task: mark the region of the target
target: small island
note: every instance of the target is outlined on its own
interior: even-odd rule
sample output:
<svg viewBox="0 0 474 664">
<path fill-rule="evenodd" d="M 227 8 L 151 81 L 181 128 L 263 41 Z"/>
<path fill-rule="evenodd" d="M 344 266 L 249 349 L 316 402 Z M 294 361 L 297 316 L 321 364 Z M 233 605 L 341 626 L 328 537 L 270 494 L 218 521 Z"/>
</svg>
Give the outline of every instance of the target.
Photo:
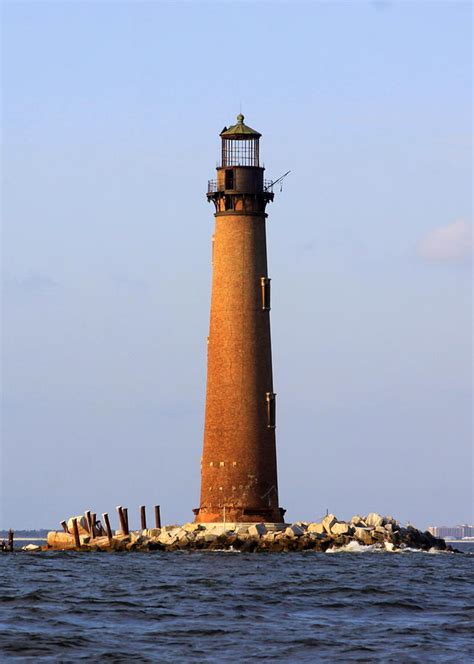
<svg viewBox="0 0 474 664">
<path fill-rule="evenodd" d="M 70 550 L 96 552 L 131 551 L 203 551 L 278 552 L 292 552 L 309 551 L 322 552 L 339 550 L 359 551 L 368 549 L 393 552 L 406 550 L 439 551 L 456 551 L 442 539 L 435 537 L 427 531 L 423 532 L 412 526 L 403 527 L 393 517 L 372 513 L 365 516 L 353 516 L 350 521 L 340 521 L 331 513 L 318 522 L 298 521 L 292 524 L 250 523 L 188 523 L 181 526 L 173 525 L 127 532 L 128 528 L 112 532 L 108 526 L 108 533 L 100 523 L 92 524 L 86 516 L 71 517 L 67 522 L 63 532 L 49 531 L 46 547 L 30 546 L 29 550 L 41 551 L 56 550 Z"/>
</svg>

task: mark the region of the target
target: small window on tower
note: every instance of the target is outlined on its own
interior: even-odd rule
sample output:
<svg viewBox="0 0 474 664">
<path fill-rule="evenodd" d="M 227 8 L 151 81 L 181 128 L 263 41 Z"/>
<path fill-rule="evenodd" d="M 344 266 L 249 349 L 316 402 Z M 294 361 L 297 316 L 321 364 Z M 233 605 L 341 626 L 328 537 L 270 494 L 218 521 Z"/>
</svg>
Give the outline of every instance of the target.
<svg viewBox="0 0 474 664">
<path fill-rule="evenodd" d="M 234 171 L 231 169 L 226 169 L 225 174 L 225 189 L 233 190 L 234 188 Z"/>
<path fill-rule="evenodd" d="M 262 305 L 262 309 L 266 311 L 270 311 L 270 284 L 271 280 L 267 277 L 261 277 L 261 285 Z"/>
<path fill-rule="evenodd" d="M 270 392 L 266 392 L 267 416 L 267 428 L 275 428 L 276 424 L 276 403 L 275 399 L 277 394 Z"/>
</svg>

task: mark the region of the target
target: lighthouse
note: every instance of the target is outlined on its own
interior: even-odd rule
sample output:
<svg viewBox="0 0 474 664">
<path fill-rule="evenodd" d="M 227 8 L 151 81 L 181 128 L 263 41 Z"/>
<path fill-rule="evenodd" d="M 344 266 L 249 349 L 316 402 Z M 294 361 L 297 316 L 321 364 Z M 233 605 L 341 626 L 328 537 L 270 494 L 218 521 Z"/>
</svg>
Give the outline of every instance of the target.
<svg viewBox="0 0 474 664">
<path fill-rule="evenodd" d="M 221 162 L 217 169 L 216 180 L 209 181 L 207 197 L 215 206 L 215 227 L 212 239 L 212 288 L 207 369 L 207 386 L 203 451 L 201 463 L 201 486 L 200 507 L 194 510 L 196 522 L 282 522 L 284 511 L 279 507 L 275 432 L 276 422 L 276 397 L 273 386 L 270 323 L 271 295 L 267 264 L 266 232 L 267 206 L 273 199 L 272 183 L 264 181 L 264 169 L 260 164 L 260 133 L 245 124 L 243 114 L 238 114 L 237 123 L 221 131 Z"/>
</svg>

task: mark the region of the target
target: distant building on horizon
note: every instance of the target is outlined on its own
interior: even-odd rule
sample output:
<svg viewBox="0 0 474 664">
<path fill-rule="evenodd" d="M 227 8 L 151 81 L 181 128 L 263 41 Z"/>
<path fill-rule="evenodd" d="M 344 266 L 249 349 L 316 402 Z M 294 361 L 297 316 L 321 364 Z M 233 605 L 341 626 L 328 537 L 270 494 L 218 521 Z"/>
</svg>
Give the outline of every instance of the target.
<svg viewBox="0 0 474 664">
<path fill-rule="evenodd" d="M 435 537 L 443 539 L 448 538 L 460 539 L 474 537 L 474 525 L 470 524 L 462 524 L 455 526 L 432 526 L 428 527 L 428 531 Z"/>
</svg>

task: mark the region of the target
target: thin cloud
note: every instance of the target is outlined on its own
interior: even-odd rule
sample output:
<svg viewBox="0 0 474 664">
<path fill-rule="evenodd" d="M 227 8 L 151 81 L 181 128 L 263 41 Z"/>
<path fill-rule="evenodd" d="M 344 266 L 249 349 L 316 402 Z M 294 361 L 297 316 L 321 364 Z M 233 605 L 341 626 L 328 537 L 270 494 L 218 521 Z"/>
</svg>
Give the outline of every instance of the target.
<svg viewBox="0 0 474 664">
<path fill-rule="evenodd" d="M 431 262 L 459 263 L 471 261 L 473 253 L 473 242 L 472 229 L 471 225 L 464 220 L 459 220 L 447 225 L 433 229 L 420 239 L 417 246 L 417 252 L 420 257 Z"/>
</svg>

